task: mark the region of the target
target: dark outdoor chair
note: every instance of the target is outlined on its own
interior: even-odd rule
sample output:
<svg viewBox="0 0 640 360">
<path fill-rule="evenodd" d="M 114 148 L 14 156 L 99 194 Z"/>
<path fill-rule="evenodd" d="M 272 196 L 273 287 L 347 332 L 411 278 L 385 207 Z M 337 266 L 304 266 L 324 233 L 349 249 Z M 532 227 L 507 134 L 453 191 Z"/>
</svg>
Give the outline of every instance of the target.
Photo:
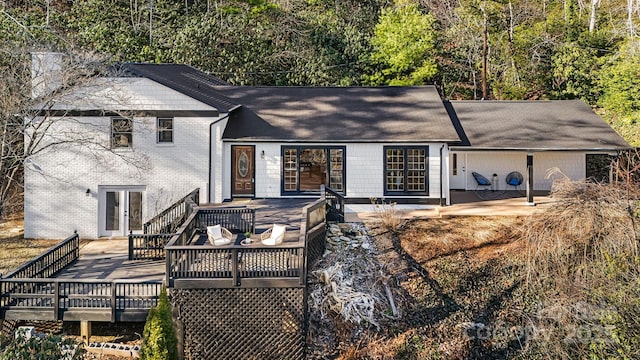
<svg viewBox="0 0 640 360">
<path fill-rule="evenodd" d="M 507 175 L 506 180 L 507 185 L 512 186 L 513 186 L 515 190 L 518 190 L 520 185 L 523 183 L 523 175 L 517 171 L 513 171 Z"/>
<path fill-rule="evenodd" d="M 472 172 L 472 174 L 477 184 L 476 189 L 478 189 L 478 187 L 491 187 L 492 183 L 490 183 L 492 182 L 482 175 L 476 172 Z"/>
</svg>

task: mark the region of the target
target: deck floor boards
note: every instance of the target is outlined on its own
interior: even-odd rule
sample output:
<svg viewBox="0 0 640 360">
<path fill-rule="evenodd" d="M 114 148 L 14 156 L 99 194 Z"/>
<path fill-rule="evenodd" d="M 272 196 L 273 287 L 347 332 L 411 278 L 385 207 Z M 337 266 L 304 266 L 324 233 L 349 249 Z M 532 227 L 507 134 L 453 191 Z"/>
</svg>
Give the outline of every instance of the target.
<svg viewBox="0 0 640 360">
<path fill-rule="evenodd" d="M 164 260 L 128 260 L 128 241 L 125 237 L 120 239 L 100 239 L 90 241 L 80 249 L 80 257 L 77 262 L 58 274 L 55 278 L 68 279 L 126 280 L 146 281 L 151 280 L 163 280 L 165 276 L 166 264 Z M 300 224 L 303 217 L 302 208 L 317 199 L 308 198 L 298 199 L 245 199 L 219 204 L 202 205 L 203 208 L 246 207 L 256 209 L 256 233 L 260 233 L 266 230 L 274 223 L 287 225 L 286 243 L 296 242 L 300 233 Z"/>
</svg>

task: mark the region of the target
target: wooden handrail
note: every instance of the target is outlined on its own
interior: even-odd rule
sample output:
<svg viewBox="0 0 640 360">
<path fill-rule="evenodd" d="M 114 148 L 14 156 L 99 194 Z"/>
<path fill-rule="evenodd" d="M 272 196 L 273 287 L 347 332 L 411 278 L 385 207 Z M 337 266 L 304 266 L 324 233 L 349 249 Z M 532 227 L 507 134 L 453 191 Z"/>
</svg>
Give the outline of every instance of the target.
<svg viewBox="0 0 640 360">
<path fill-rule="evenodd" d="M 341 194 L 334 190 L 328 187 L 325 187 L 325 195 L 327 210 L 327 220 L 331 221 L 344 222 L 344 213 L 345 197 Z"/>
<path fill-rule="evenodd" d="M 190 215 L 199 204 L 199 188 L 197 188 L 185 196 L 174 203 L 169 207 L 148 221 L 143 226 L 143 233 L 148 234 L 175 233 L 176 229 L 182 225 L 183 220 Z"/>
<path fill-rule="evenodd" d="M 63 269 L 77 260 L 79 256 L 79 245 L 80 239 L 78 234 L 76 232 L 58 244 L 55 245 L 3 277 L 4 279 L 13 278 L 45 278 L 53 276 Z"/>
</svg>

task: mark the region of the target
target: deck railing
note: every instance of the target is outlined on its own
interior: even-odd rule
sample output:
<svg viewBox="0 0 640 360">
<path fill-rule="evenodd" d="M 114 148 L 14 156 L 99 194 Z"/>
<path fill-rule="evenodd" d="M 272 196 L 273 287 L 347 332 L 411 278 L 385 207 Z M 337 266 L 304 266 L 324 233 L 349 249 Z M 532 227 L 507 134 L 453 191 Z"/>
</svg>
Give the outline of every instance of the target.
<svg viewBox="0 0 640 360">
<path fill-rule="evenodd" d="M 129 260 L 157 260 L 164 259 L 165 255 L 165 246 L 174 235 L 175 234 L 129 234 L 128 239 L 129 243 L 128 247 L 129 255 Z"/>
<path fill-rule="evenodd" d="M 220 225 L 235 233 L 255 232 L 255 209 L 241 208 L 232 208 L 202 209 L 202 208 L 198 210 L 197 215 L 198 226 L 200 230 L 204 231 L 207 226 Z"/>
<path fill-rule="evenodd" d="M 344 196 L 335 191 L 328 187 L 325 187 L 324 192 L 326 201 L 327 211 L 327 221 L 344 222 L 344 210 L 345 200 Z"/>
<path fill-rule="evenodd" d="M 166 283 L 168 287 L 203 287 L 230 287 L 250 284 L 251 286 L 288 283 L 303 287 L 306 283 L 307 264 L 313 263 L 324 252 L 326 203 L 323 198 L 304 208 L 301 229 L 300 241 L 290 246 L 266 246 L 254 245 L 247 247 L 236 245 L 221 247 L 215 247 L 209 244 L 192 244 L 192 240 L 209 225 L 219 224 L 236 232 L 255 231 L 255 210 L 243 208 L 221 209 L 200 209 L 190 217 L 166 246 Z M 309 259 L 305 258 L 305 254 L 312 257 Z M 217 284 L 208 280 L 216 280 Z"/>
<path fill-rule="evenodd" d="M 165 252 L 164 248 L 175 234 L 180 232 L 181 227 L 192 218 L 192 215 L 198 212 L 199 196 L 199 189 L 196 189 L 144 224 L 143 229 L 144 234 L 136 234 L 130 233 L 128 237 L 129 243 L 129 260 L 157 260 L 165 258 Z"/>
<path fill-rule="evenodd" d="M 77 260 L 79 256 L 79 245 L 80 241 L 78 233 L 73 234 L 58 244 L 45 251 L 45 252 L 29 261 L 3 277 L 4 279 L 13 278 L 45 278 L 53 276 L 63 269 Z"/>
<path fill-rule="evenodd" d="M 190 193 L 170 206 L 170 207 L 160 213 L 143 225 L 143 232 L 146 234 L 163 234 L 176 233 L 178 228 L 182 225 L 186 218 L 192 213 L 199 203 L 199 189 L 195 189 Z"/>
<path fill-rule="evenodd" d="M 305 284 L 303 267 L 304 261 L 303 257 L 304 251 L 304 246 L 270 248 L 266 247 L 254 247 L 248 248 L 237 246 L 222 248 L 216 248 L 210 245 L 175 246 L 167 249 L 167 283 L 169 287 L 201 287 L 206 281 L 206 287 L 230 287 L 243 285 L 243 280 L 254 279 L 251 283 L 255 285 L 257 281 L 267 287 L 274 278 L 294 280 L 299 285 Z M 218 283 L 211 282 L 214 278 Z M 258 279 L 272 279 L 264 281 Z"/>
<path fill-rule="evenodd" d="M 4 319 L 35 320 L 58 320 L 75 321 L 79 320 L 96 321 L 144 321 L 151 307 L 156 306 L 162 287 L 162 281 L 136 281 L 118 280 L 112 281 L 69 279 L 13 279 L 0 279 L 0 317 Z"/>
</svg>

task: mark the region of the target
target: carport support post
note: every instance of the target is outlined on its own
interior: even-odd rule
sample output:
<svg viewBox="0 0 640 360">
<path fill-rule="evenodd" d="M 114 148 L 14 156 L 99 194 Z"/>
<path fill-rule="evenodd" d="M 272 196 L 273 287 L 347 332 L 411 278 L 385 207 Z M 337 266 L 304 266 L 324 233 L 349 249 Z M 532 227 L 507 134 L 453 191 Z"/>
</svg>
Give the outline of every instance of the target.
<svg viewBox="0 0 640 360">
<path fill-rule="evenodd" d="M 81 321 L 80 322 L 80 333 L 82 340 L 86 343 L 84 344 L 88 344 L 90 343 L 91 331 L 92 326 L 90 321 L 83 320 Z"/>
<path fill-rule="evenodd" d="M 527 182 L 526 186 L 527 200 L 527 205 L 535 205 L 533 197 L 533 154 L 528 152 L 527 157 Z"/>
</svg>

